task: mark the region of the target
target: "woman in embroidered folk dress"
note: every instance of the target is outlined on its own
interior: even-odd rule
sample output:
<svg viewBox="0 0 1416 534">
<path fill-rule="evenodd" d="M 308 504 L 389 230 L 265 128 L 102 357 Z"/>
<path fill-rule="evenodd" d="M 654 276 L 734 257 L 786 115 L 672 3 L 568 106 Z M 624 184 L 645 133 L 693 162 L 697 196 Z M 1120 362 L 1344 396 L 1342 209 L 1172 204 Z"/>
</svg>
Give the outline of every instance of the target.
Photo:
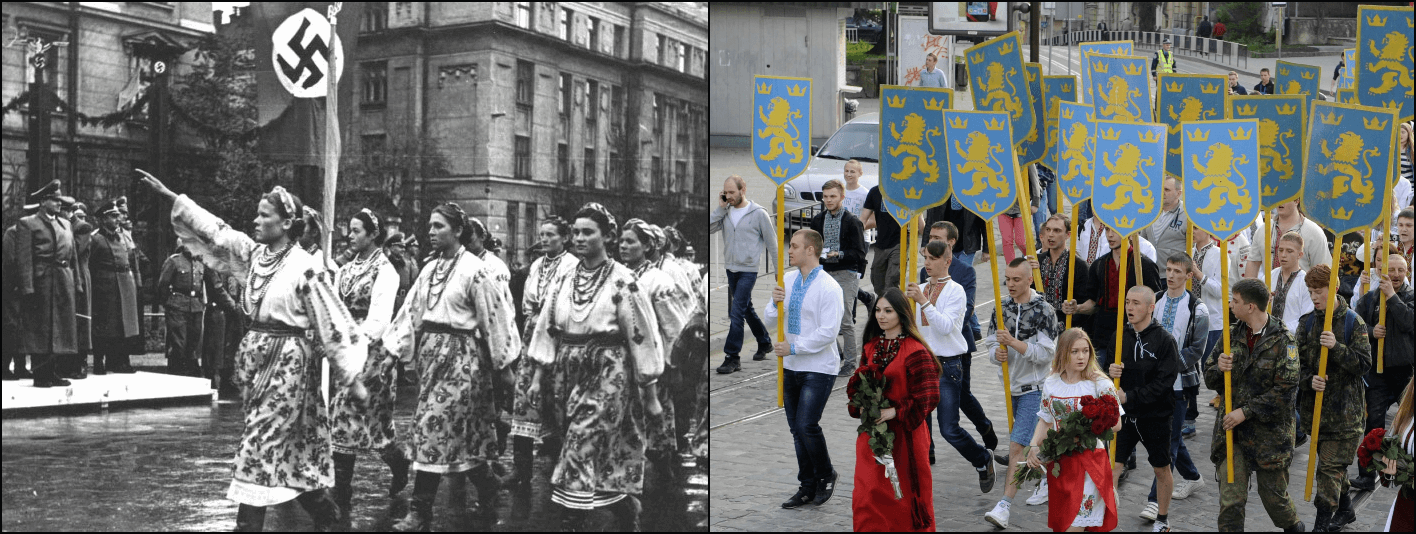
<svg viewBox="0 0 1416 534">
<path fill-rule="evenodd" d="M 1054 477 L 1051 472 L 1052 459 L 1045 465 L 1038 459 L 1039 448 L 1049 429 L 1057 428 L 1058 421 L 1073 411 L 1080 409 L 1081 398 L 1087 396 L 1116 395 L 1113 383 L 1100 369 L 1091 340 L 1081 328 L 1072 328 L 1063 332 L 1058 341 L 1051 372 L 1043 383 L 1041 405 L 1028 454 L 1028 466 L 1046 469 L 1049 492 L 1048 526 L 1055 531 L 1112 531 L 1117 524 L 1116 501 L 1106 444 L 1099 440 L 1096 448 L 1089 451 L 1070 454 L 1062 458 L 1061 477 Z M 1119 418 L 1112 431 L 1118 431 L 1121 425 Z M 1063 411 L 1053 412 L 1057 404 L 1062 405 Z"/>
<path fill-rule="evenodd" d="M 332 440 L 335 475 L 334 495 L 343 512 L 342 521 L 348 519 L 352 494 L 351 486 L 356 455 L 360 452 L 378 452 L 394 473 L 389 495 L 394 496 L 406 486 L 410 462 L 396 440 L 393 419 L 396 390 L 395 358 L 384 350 L 370 350 L 362 378 L 369 395 L 366 402 L 358 402 L 344 392 L 337 393 L 331 402 Z M 363 209 L 349 221 L 352 258 L 337 271 L 336 286 L 339 295 L 366 339 L 378 340 L 393 317 L 400 276 L 379 246 L 386 239 L 379 217 L 369 209 Z"/>
<path fill-rule="evenodd" d="M 540 392 L 550 392 L 555 389 L 545 380 L 551 378 L 533 358 L 520 358 L 515 365 L 517 385 L 514 389 L 511 430 L 514 474 L 508 478 L 513 479 L 512 498 L 512 516 L 517 519 L 528 517 L 530 509 L 533 443 L 548 438 L 551 430 L 558 425 L 552 421 L 544 421 L 548 406 Z M 526 280 L 521 304 L 525 321 L 523 327 L 524 337 L 528 341 L 544 304 L 545 296 L 558 288 L 561 280 L 574 273 L 580 261 L 576 256 L 568 252 L 566 246 L 570 236 L 570 224 L 560 218 L 554 216 L 539 226 L 539 239 L 546 254 L 532 263 Z M 536 388 L 531 388 L 532 383 L 541 384 Z"/>
<path fill-rule="evenodd" d="M 655 385 L 663 370 L 663 350 L 653 306 L 629 269 L 609 258 L 605 246 L 613 241 L 616 228 L 613 216 L 597 203 L 588 203 L 575 214 L 572 230 L 574 250 L 581 261 L 574 275 L 566 278 L 554 292 L 546 296 L 546 310 L 539 316 L 526 355 L 551 368 L 557 389 L 546 397 L 554 404 L 564 441 L 552 477 L 552 501 L 566 508 L 563 527 L 579 528 L 588 511 L 612 505 L 622 530 L 637 530 L 640 507 L 636 497 L 642 490 L 645 455 L 645 418 L 661 413 Z"/>
<path fill-rule="evenodd" d="M 853 397 L 859 385 L 861 371 L 870 368 L 878 368 L 885 379 L 885 396 L 892 406 L 883 410 L 877 422 L 885 422 L 895 436 L 892 455 L 896 464 L 902 498 L 897 500 L 883 465 L 876 461 L 866 433 L 857 435 L 855 477 L 852 498 L 853 527 L 855 531 L 935 531 L 932 492 L 932 477 L 928 464 L 929 430 L 924 421 L 939 402 L 938 384 L 940 365 L 916 330 L 910 305 L 898 288 L 889 288 L 877 299 L 864 331 L 863 359 L 846 386 L 848 398 Z M 848 406 L 850 416 L 860 418 L 858 407 Z"/>
<path fill-rule="evenodd" d="M 330 528 L 341 512 L 325 490 L 333 485 L 333 466 L 330 455 L 329 423 L 320 389 L 320 366 L 316 353 L 328 357 L 337 389 L 350 388 L 355 399 L 367 396 L 357 377 L 367 356 L 366 341 L 324 274 L 318 274 L 320 261 L 293 243 L 303 232 L 300 200 L 278 186 L 259 200 L 254 238 L 232 228 L 184 195 L 179 196 L 142 170 L 144 184 L 174 201 L 171 217 L 176 234 L 213 269 L 245 276 L 247 289 L 239 305 L 253 321 L 239 348 L 236 360 L 236 382 L 242 390 L 245 424 L 234 462 L 234 478 L 227 497 L 238 502 L 237 531 L 257 531 L 263 527 L 265 507 L 296 499 L 310 513 L 319 529 Z M 317 352 L 304 331 L 314 330 L 322 345 Z"/>
<path fill-rule="evenodd" d="M 520 353 L 521 342 L 512 323 L 513 315 L 505 312 L 509 295 L 495 281 L 491 267 L 463 247 L 471 238 L 467 216 L 458 204 L 448 202 L 436 208 L 429 219 L 429 243 L 434 252 L 381 340 L 386 350 L 402 359 L 410 371 L 416 370 L 420 387 L 410 442 L 416 476 L 408 517 L 393 526 L 400 531 L 429 530 L 434 497 L 443 474 L 468 473 L 481 503 L 477 521 L 486 529 L 496 524 L 496 481 L 489 466 L 500 454 L 495 426 L 498 417 L 493 400 L 493 382 Z"/>
</svg>

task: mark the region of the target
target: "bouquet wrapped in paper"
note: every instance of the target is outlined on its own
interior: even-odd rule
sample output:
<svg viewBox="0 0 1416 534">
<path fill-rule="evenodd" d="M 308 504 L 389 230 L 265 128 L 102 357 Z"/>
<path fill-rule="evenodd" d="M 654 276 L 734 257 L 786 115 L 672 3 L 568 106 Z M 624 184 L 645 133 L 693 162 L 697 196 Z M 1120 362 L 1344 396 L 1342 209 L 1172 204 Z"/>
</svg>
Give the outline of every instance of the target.
<svg viewBox="0 0 1416 534">
<path fill-rule="evenodd" d="M 857 382 L 855 392 L 848 403 L 859 410 L 860 422 L 858 433 L 866 434 L 875 460 L 885 467 L 885 473 L 891 484 L 896 500 L 903 497 L 893 456 L 894 433 L 889 430 L 886 422 L 876 422 L 881 416 L 881 411 L 891 407 L 889 400 L 885 397 L 886 379 L 880 366 L 873 362 L 860 368 L 857 374 Z"/>
</svg>

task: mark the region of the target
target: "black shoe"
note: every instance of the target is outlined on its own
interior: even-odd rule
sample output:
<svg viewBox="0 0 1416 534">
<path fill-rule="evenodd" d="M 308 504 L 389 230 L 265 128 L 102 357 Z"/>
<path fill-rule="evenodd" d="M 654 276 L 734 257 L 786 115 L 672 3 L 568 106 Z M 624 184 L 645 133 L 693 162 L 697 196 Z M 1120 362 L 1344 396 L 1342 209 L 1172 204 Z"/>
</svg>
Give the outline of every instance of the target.
<svg viewBox="0 0 1416 534">
<path fill-rule="evenodd" d="M 863 290 L 858 290 L 857 295 L 858 300 L 867 306 L 871 306 L 876 299 L 876 295 L 868 291 L 861 289 Z"/>
<path fill-rule="evenodd" d="M 1309 437 L 1306 433 L 1301 435 L 1297 436 L 1294 447 L 1297 448 L 1301 447 L 1309 441 Z"/>
<path fill-rule="evenodd" d="M 46 379 L 40 379 L 36 378 L 34 382 L 33 386 L 38 388 L 61 387 L 67 387 L 72 384 L 67 380 L 58 378 Z"/>
<path fill-rule="evenodd" d="M 994 451 L 996 450 L 999 444 L 998 438 L 991 423 L 984 431 L 980 433 L 983 441 L 984 448 Z"/>
<path fill-rule="evenodd" d="M 1119 488 L 1119 485 L 1125 482 L 1128 477 L 1131 469 L 1124 469 L 1121 473 L 1117 478 L 1116 484 Z"/>
<path fill-rule="evenodd" d="M 980 471 L 979 474 L 980 488 L 983 493 L 990 493 L 995 484 L 995 470 L 992 463 L 986 463 L 986 471 Z"/>
<path fill-rule="evenodd" d="M 799 489 L 797 493 L 781 505 L 782 508 L 787 509 L 791 509 L 796 508 L 813 501 L 815 497 L 814 493 L 809 493 L 804 489 Z"/>
<path fill-rule="evenodd" d="M 1353 479 L 1352 478 L 1350 485 L 1352 489 L 1362 491 L 1374 491 L 1376 483 L 1375 478 L 1375 472 L 1363 474 Z"/>
<path fill-rule="evenodd" d="M 929 453 L 929 457 L 928 457 L 930 466 L 931 465 L 935 465 L 936 461 L 935 453 L 931 450 Z"/>
<path fill-rule="evenodd" d="M 838 473 L 833 470 L 829 478 L 819 481 L 816 492 L 815 497 L 812 502 L 816 505 L 824 504 L 832 496 L 838 477 Z"/>
<path fill-rule="evenodd" d="M 717 374 L 730 374 L 734 372 L 739 371 L 741 368 L 738 358 L 725 358 L 724 363 L 717 368 Z"/>
<path fill-rule="evenodd" d="M 1330 532 L 1330 521 L 1333 515 L 1331 510 L 1318 509 L 1316 514 L 1314 528 L 1314 532 Z"/>
<path fill-rule="evenodd" d="M 753 355 L 752 360 L 755 361 L 763 361 L 767 359 L 768 355 L 774 352 L 770 349 L 765 350 L 760 350 Z"/>
<path fill-rule="evenodd" d="M 1301 521 L 1292 526 L 1284 529 L 1285 532 L 1305 532 L 1306 528 L 1305 524 Z"/>
<path fill-rule="evenodd" d="M 1338 510 L 1334 513 L 1329 525 L 1329 531 L 1338 532 L 1344 526 L 1355 521 L 1355 513 L 1352 509 L 1351 496 L 1349 492 L 1343 492 L 1342 496 L 1339 502 Z"/>
<path fill-rule="evenodd" d="M 1009 457 L 1007 454 L 999 453 L 994 453 L 992 456 L 997 464 L 1003 466 L 1007 466 L 1009 461 Z"/>
<path fill-rule="evenodd" d="M 92 375 L 107 375 L 107 370 L 103 356 L 94 356 L 94 362 L 92 368 Z"/>
</svg>

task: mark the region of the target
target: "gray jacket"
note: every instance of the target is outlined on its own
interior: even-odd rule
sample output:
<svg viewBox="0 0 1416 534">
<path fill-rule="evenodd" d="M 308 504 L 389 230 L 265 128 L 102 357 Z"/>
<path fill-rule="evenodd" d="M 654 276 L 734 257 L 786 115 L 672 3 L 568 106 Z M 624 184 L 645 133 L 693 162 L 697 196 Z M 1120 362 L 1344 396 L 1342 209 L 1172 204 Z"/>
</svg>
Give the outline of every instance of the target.
<svg viewBox="0 0 1416 534">
<path fill-rule="evenodd" d="M 747 212 L 736 226 L 732 223 L 727 207 L 719 207 L 710 214 L 710 233 L 723 232 L 725 266 L 728 271 L 758 273 L 763 250 L 768 253 L 768 266 L 775 266 L 777 261 L 777 247 L 778 239 L 773 226 L 772 218 L 764 207 L 752 201 L 748 201 Z"/>
</svg>

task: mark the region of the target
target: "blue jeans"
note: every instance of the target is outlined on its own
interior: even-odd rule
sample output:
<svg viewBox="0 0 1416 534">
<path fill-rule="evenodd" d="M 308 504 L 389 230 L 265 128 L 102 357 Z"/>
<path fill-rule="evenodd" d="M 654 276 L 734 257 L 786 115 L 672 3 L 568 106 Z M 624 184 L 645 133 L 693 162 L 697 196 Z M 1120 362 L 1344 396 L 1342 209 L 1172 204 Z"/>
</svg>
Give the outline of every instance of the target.
<svg viewBox="0 0 1416 534">
<path fill-rule="evenodd" d="M 1170 447 L 1171 465 L 1172 470 L 1178 470 L 1182 478 L 1186 480 L 1199 480 L 1201 476 L 1193 462 L 1181 436 L 1181 432 L 1187 402 L 1183 390 L 1173 391 L 1174 407 Z M 1154 479 L 1146 502 L 1157 502 L 1156 485 Z"/>
<path fill-rule="evenodd" d="M 730 326 L 724 347 L 725 357 L 736 360 L 743 345 L 744 321 L 751 330 L 759 345 L 759 351 L 768 352 L 772 351 L 772 343 L 765 326 L 752 305 L 751 296 L 758 273 L 751 272 L 736 272 L 727 270 L 730 294 L 729 316 Z"/>
<path fill-rule="evenodd" d="M 803 489 L 814 493 L 817 481 L 831 477 L 833 470 L 823 433 L 819 423 L 837 376 L 828 374 L 787 370 L 783 369 L 783 404 L 788 424 L 793 438 L 798 466 L 798 479 Z"/>
<path fill-rule="evenodd" d="M 969 361 L 971 356 L 966 354 L 962 357 L 944 361 L 939 379 L 940 397 L 937 414 L 940 433 L 959 453 L 975 467 L 984 467 L 990 459 L 989 452 L 960 426 L 960 411 L 979 429 L 991 427 L 991 423 L 984 414 L 981 406 L 969 390 Z"/>
<path fill-rule="evenodd" d="M 1211 330 L 1208 334 L 1208 336 L 1204 351 L 1204 355 L 1201 359 L 1200 364 L 1201 370 L 1203 373 L 1205 367 L 1205 363 L 1208 359 L 1211 352 L 1221 339 L 1223 331 L 1221 330 Z"/>
</svg>

